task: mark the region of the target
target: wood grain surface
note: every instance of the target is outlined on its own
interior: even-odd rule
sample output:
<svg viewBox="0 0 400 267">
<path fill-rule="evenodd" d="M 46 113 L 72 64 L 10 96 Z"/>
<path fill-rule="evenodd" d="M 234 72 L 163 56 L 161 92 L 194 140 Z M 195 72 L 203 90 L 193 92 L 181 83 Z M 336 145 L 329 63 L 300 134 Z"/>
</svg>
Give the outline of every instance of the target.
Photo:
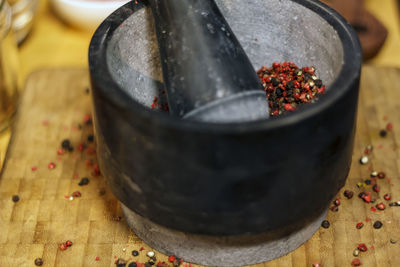
<svg viewBox="0 0 400 267">
<path fill-rule="evenodd" d="M 76 148 L 83 142 L 90 148 L 96 146 L 86 140 L 92 132 L 92 126 L 84 123 L 84 117 L 91 112 L 91 95 L 84 93 L 89 84 L 87 69 L 60 69 L 38 71 L 31 75 L 26 85 L 6 161 L 0 180 L 0 266 L 34 266 L 34 258 L 43 257 L 44 266 L 114 266 L 117 258 L 143 263 L 148 260 L 146 254 L 150 249 L 129 230 L 122 216 L 119 203 L 107 188 L 102 177 L 93 175 L 93 166 L 87 166 L 88 159 L 96 163 L 95 155 L 85 150 L 81 152 Z M 366 66 L 363 70 L 356 140 L 352 166 L 347 184 L 337 196 L 342 200 L 338 212 L 329 212 L 328 216 L 331 226 L 327 229 L 321 228 L 310 240 L 293 252 L 273 261 L 256 265 L 261 266 L 311 266 L 317 261 L 323 266 L 351 266 L 353 251 L 359 243 L 366 243 L 368 252 L 361 252 L 358 257 L 365 266 L 400 266 L 400 207 L 387 207 L 385 211 L 374 212 L 370 210 L 375 204 L 367 204 L 357 197 L 358 193 L 364 190 L 372 193 L 378 202 L 390 203 L 382 199 L 384 193 L 391 193 L 394 201 L 400 200 L 399 152 L 400 128 L 400 89 L 397 82 L 400 77 L 400 69 L 382 68 Z M 379 194 L 373 192 L 371 184 L 359 189 L 356 184 L 368 178 L 371 170 L 384 171 L 388 177 L 375 180 L 382 187 Z M 68 137 L 75 148 L 73 152 L 57 155 L 61 141 Z M 359 160 L 367 144 L 372 144 L 374 148 L 367 165 L 359 165 Z M 384 139 L 378 134 L 390 121 L 394 127 Z M 57 245 L 70 239 L 74 244 L 63 252 Z M 344 189 L 354 190 L 354 197 L 349 200 L 342 196 Z M 67 197 L 75 191 L 81 191 L 82 197 L 71 200 Z M 82 177 L 89 177 L 90 183 L 85 186 L 77 185 Z M 371 226 L 377 220 L 383 221 L 383 227 L 378 230 Z M 167 256 L 156 252 L 157 261 L 168 261 Z M 130 251 L 144 248 L 138 257 L 133 257 Z M 363 221 L 365 225 L 362 229 L 356 229 L 356 223 Z M 13 195 L 19 195 L 20 199 L 16 204 L 11 200 Z M 55 169 L 47 169 L 50 162 L 56 163 Z M 393 245 L 390 239 L 399 241 Z M 31 170 L 35 165 L 38 170 Z M 184 262 L 182 266 L 190 266 Z"/>
</svg>

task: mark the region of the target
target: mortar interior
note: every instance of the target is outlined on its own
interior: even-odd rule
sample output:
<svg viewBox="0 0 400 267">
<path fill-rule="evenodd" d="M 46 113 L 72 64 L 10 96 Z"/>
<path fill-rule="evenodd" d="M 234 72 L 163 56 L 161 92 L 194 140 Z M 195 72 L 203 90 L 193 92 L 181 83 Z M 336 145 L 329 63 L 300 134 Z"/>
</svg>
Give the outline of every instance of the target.
<svg viewBox="0 0 400 267">
<path fill-rule="evenodd" d="M 268 66 L 275 62 L 292 61 L 300 67 L 305 66 L 316 66 L 317 74 L 324 82 L 329 90 L 329 86 L 337 79 L 343 64 L 344 51 L 339 36 L 333 27 L 315 12 L 295 2 L 276 0 L 215 0 L 245 50 L 255 70 L 264 65 Z M 134 13 L 120 25 L 113 35 L 108 45 L 106 54 L 107 66 L 112 77 L 125 92 L 136 101 L 145 106 L 150 108 L 155 96 L 159 96 L 162 89 L 162 73 L 157 41 L 150 7 L 145 7 Z"/>
</svg>

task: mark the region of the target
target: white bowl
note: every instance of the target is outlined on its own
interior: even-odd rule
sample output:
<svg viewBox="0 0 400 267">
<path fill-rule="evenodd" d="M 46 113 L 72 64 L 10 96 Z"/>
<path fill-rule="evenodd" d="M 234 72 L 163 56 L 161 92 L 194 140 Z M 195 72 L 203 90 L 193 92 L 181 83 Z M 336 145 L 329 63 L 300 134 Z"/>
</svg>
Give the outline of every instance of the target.
<svg viewBox="0 0 400 267">
<path fill-rule="evenodd" d="M 83 29 L 93 30 L 97 28 L 103 20 L 115 10 L 129 1 L 130 0 L 51 0 L 51 4 L 53 9 L 65 22 Z"/>
</svg>

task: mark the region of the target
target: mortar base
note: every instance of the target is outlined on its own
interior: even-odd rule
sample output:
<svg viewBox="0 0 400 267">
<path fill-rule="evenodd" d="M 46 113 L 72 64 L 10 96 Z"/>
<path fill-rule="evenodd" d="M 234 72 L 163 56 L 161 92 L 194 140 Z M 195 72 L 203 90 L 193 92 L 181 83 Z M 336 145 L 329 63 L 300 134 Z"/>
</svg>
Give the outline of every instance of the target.
<svg viewBox="0 0 400 267">
<path fill-rule="evenodd" d="M 185 260 L 187 262 L 203 265 L 224 267 L 233 266 L 251 265 L 271 260 L 282 256 L 296 249 L 310 238 L 320 227 L 327 214 L 327 210 L 321 214 L 318 218 L 299 230 L 286 236 L 277 237 L 277 233 L 267 233 L 255 235 L 231 236 L 225 236 L 221 237 L 186 233 L 170 229 L 155 223 L 143 217 L 121 204 L 122 210 L 129 226 L 135 233 L 140 238 L 147 244 L 156 250 L 167 255 L 174 255 Z"/>
</svg>

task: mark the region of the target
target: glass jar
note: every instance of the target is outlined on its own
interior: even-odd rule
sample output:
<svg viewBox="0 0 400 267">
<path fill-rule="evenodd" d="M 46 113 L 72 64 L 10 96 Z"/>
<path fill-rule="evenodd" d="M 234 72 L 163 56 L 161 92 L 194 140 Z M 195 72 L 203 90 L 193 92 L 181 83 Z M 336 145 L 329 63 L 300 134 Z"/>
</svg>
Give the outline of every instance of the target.
<svg viewBox="0 0 400 267">
<path fill-rule="evenodd" d="M 17 103 L 18 94 L 16 73 L 18 65 L 17 46 L 12 29 L 12 13 L 8 3 L 4 0 L 0 0 L 0 132 L 6 129 L 10 125 L 12 117 L 15 112 Z"/>
</svg>

